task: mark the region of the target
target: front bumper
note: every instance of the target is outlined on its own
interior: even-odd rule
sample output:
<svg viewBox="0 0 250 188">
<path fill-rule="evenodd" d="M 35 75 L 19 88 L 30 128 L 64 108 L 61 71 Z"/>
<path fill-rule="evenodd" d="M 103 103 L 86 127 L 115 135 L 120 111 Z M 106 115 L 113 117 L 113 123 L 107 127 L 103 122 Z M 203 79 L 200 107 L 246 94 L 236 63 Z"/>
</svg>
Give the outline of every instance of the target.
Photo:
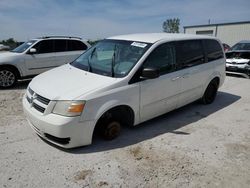
<svg viewBox="0 0 250 188">
<path fill-rule="evenodd" d="M 88 121 L 80 122 L 80 116 L 74 117 L 67 117 L 54 114 L 41 115 L 41 114 L 37 112 L 34 108 L 31 108 L 25 96 L 23 98 L 23 109 L 29 123 L 31 127 L 38 135 L 52 143 L 61 147 L 66 148 L 72 148 L 92 144 L 92 137 L 94 129 L 95 121 Z"/>
</svg>

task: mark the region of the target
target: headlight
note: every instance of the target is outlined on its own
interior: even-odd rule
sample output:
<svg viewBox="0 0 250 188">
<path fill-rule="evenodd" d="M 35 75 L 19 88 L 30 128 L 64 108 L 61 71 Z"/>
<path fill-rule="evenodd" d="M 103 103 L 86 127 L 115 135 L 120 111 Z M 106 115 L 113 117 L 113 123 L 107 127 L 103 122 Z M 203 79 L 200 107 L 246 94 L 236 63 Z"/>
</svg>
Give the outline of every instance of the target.
<svg viewBox="0 0 250 188">
<path fill-rule="evenodd" d="M 52 113 L 64 116 L 68 116 L 70 117 L 75 116 L 80 116 L 83 110 L 85 105 L 85 101 L 57 101 L 52 112 Z"/>
</svg>

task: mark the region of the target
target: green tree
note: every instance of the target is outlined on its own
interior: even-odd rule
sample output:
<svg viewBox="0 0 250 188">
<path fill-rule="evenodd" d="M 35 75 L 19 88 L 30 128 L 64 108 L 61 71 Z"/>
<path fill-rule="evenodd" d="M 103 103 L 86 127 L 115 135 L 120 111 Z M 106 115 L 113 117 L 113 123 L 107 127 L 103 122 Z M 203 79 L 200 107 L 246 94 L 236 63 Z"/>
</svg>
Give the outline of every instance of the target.
<svg viewBox="0 0 250 188">
<path fill-rule="evenodd" d="M 6 40 L 2 40 L 0 43 L 4 44 L 5 45 L 10 46 L 11 49 L 15 48 L 18 44 L 17 41 L 16 41 L 12 38 L 10 38 Z"/>
<path fill-rule="evenodd" d="M 174 18 L 172 19 L 168 19 L 165 21 L 163 23 L 162 28 L 163 26 L 163 31 L 169 33 L 179 33 L 179 31 L 180 19 L 178 18 Z"/>
</svg>

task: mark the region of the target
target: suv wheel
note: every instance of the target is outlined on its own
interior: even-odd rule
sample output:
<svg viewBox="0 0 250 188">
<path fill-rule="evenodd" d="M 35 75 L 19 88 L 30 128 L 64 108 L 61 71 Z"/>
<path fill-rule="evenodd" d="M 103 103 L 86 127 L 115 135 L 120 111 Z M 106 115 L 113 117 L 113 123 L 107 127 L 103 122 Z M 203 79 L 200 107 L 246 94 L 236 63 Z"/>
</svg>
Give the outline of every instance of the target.
<svg viewBox="0 0 250 188">
<path fill-rule="evenodd" d="M 217 82 L 214 80 L 212 81 L 211 81 L 207 87 L 203 96 L 201 99 L 202 103 L 205 104 L 210 104 L 214 101 L 217 94 L 218 86 Z"/>
<path fill-rule="evenodd" d="M 1 68 L 0 71 L 0 88 L 8 88 L 12 87 L 16 84 L 17 80 L 17 76 L 16 72 L 9 68 Z"/>
</svg>

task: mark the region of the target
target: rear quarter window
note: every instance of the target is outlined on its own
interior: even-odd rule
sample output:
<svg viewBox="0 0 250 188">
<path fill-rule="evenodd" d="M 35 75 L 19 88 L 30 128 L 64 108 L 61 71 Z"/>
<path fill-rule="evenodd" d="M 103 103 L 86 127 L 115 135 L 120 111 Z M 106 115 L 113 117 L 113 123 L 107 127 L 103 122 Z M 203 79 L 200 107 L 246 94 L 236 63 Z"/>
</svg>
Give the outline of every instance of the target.
<svg viewBox="0 0 250 188">
<path fill-rule="evenodd" d="M 204 40 L 204 46 L 206 51 L 207 57 L 208 62 L 213 61 L 218 59 L 223 58 L 223 51 L 221 46 L 218 41 L 214 40 Z"/>
</svg>

